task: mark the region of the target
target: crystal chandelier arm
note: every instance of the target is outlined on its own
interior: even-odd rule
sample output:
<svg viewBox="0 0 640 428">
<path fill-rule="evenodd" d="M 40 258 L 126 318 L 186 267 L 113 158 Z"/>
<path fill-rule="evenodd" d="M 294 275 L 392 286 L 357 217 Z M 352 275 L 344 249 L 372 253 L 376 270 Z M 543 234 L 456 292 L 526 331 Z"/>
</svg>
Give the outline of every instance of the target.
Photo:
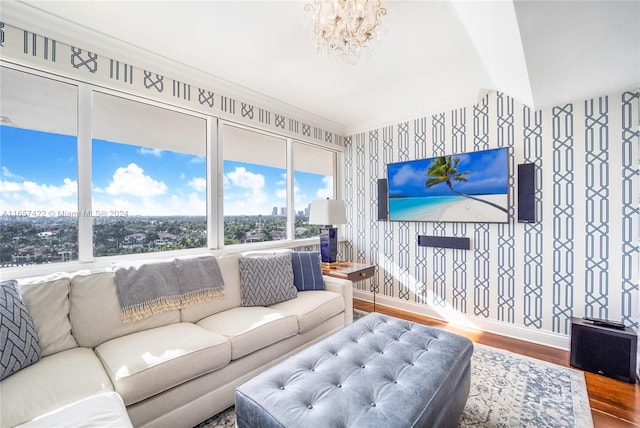
<svg viewBox="0 0 640 428">
<path fill-rule="evenodd" d="M 373 26 L 372 24 L 372 29 L 378 26 L 380 22 L 381 16 L 386 16 L 387 12 L 386 8 L 379 7 L 381 6 L 381 2 L 382 1 L 378 0 L 376 6 L 378 8 L 374 16 L 375 16 L 375 20 Z"/>
<path fill-rule="evenodd" d="M 381 7 L 381 0 L 314 0 L 312 4 L 306 4 L 304 10 L 311 13 L 314 21 L 312 38 L 318 52 L 337 58 L 353 65 L 363 52 L 370 56 L 371 47 L 380 35 L 380 31 L 376 31 L 383 21 L 382 17 L 386 15 L 386 9 Z"/>
</svg>

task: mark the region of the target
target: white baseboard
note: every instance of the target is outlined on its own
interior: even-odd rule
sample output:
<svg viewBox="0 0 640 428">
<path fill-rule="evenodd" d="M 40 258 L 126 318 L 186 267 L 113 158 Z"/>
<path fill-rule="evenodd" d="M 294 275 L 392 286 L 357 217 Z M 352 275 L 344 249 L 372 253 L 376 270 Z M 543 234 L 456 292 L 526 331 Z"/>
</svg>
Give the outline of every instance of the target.
<svg viewBox="0 0 640 428">
<path fill-rule="evenodd" d="M 568 336 L 547 331 L 528 328 L 521 325 L 513 324 L 482 318 L 448 309 L 436 308 L 391 297 L 376 295 L 376 304 L 392 307 L 404 311 L 425 316 L 447 322 L 451 325 L 500 335 L 568 351 L 570 347 L 570 340 Z M 373 295 L 368 292 L 353 290 L 353 297 L 368 302 L 373 302 Z"/>
</svg>

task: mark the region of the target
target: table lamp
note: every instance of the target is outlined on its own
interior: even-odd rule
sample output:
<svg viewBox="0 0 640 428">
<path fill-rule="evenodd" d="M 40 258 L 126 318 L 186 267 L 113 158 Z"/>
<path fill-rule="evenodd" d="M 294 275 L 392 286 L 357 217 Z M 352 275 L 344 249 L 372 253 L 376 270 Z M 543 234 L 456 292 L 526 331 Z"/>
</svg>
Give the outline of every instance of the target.
<svg viewBox="0 0 640 428">
<path fill-rule="evenodd" d="M 347 221 L 344 201 L 332 199 L 325 199 L 323 200 L 312 200 L 310 208 L 309 224 L 320 225 L 324 226 L 320 230 L 320 244 L 321 262 L 324 267 L 333 267 L 337 266 L 337 254 L 338 238 L 337 240 L 338 229 L 333 225 L 346 224 Z"/>
</svg>

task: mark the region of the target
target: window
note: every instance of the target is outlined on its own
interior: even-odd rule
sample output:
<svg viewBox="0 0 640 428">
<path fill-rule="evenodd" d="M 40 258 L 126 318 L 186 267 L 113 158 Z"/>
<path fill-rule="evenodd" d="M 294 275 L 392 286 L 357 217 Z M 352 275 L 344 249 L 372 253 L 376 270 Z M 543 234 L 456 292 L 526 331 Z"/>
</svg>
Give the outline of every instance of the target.
<svg viewBox="0 0 640 428">
<path fill-rule="evenodd" d="M 281 240 L 287 239 L 287 179 L 286 175 L 287 145 L 286 139 L 280 138 L 230 125 L 224 123 L 222 131 L 223 157 L 223 173 L 224 241 L 225 245 Z"/>
<path fill-rule="evenodd" d="M 101 257 L 208 247 L 214 249 L 227 245 L 273 241 L 318 236 L 317 226 L 308 225 L 308 206 L 313 199 L 335 196 L 336 152 L 331 147 L 325 148 L 244 126 L 220 122 L 214 117 L 57 77 L 2 66 L 0 82 L 0 175 L 0 268 L 75 261 L 89 262 Z"/>
<path fill-rule="evenodd" d="M 203 247 L 207 247 L 206 164 L 206 120 L 174 111 L 102 93 L 95 93 L 93 99 L 92 189 L 93 245 L 94 256 L 102 256 Z"/>
<path fill-rule="evenodd" d="M 0 130 L 1 152 L 0 203 L 2 214 L 0 221 L 0 262 L 2 267 L 71 261 L 78 259 L 78 231 L 77 194 L 78 190 L 77 119 L 77 86 L 2 67 L 0 83 Z"/>
<path fill-rule="evenodd" d="M 328 150 L 294 141 L 294 177 L 295 223 L 295 238 L 301 238 L 319 236 L 319 225 L 308 225 L 310 202 L 315 199 L 334 198 L 334 176 L 336 160 L 336 154 Z"/>
<path fill-rule="evenodd" d="M 308 224 L 310 202 L 314 199 L 334 198 L 334 177 L 336 166 L 336 153 L 330 150 L 228 124 L 223 124 L 222 141 L 224 156 L 224 244 L 228 245 L 319 236 L 319 226 Z M 293 179 L 290 183 L 288 178 L 288 153 L 292 153 Z M 290 213 L 288 208 L 291 203 L 294 207 Z"/>
</svg>

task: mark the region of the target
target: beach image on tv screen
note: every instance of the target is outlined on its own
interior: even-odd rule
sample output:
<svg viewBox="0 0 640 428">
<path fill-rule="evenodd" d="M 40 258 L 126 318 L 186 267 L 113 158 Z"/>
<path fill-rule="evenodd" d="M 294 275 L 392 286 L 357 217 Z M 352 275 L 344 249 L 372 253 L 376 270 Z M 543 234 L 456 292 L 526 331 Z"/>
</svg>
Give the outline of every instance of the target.
<svg viewBox="0 0 640 428">
<path fill-rule="evenodd" d="M 488 150 L 393 163 L 387 165 L 389 219 L 393 221 L 471 222 L 504 223 L 508 222 L 508 147 Z"/>
</svg>

